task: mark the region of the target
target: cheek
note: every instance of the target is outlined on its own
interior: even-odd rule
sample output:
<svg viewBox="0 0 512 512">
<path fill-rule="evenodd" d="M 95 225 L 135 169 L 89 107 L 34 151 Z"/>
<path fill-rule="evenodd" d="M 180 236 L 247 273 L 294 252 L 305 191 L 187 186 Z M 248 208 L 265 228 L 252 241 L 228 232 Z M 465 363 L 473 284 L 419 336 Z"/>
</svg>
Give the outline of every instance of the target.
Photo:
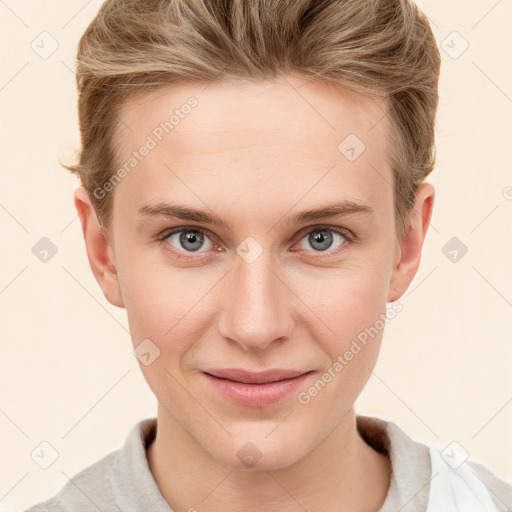
<svg viewBox="0 0 512 512">
<path fill-rule="evenodd" d="M 190 280 L 190 275 L 185 272 L 177 270 L 172 270 L 165 266 L 133 256 L 123 261 L 122 269 L 119 278 L 134 345 L 141 339 L 147 338 L 154 339 L 156 343 L 172 336 L 181 326 L 189 311 L 198 299 L 201 291 L 201 280 L 194 280 L 193 286 Z M 205 284 L 203 294 L 208 290 Z"/>
<path fill-rule="evenodd" d="M 354 403 L 368 381 L 376 364 L 386 321 L 386 303 L 385 294 L 380 291 L 382 284 L 377 281 L 378 275 L 359 273 L 355 273 L 345 279 L 341 279 L 338 285 L 330 284 L 323 294 L 313 297 L 311 309 L 318 312 L 322 321 L 318 331 L 312 334 L 322 352 L 329 358 L 318 359 L 324 361 L 323 367 L 319 372 L 318 379 L 298 397 L 300 403 L 319 410 L 327 423 L 338 420 Z"/>
<path fill-rule="evenodd" d="M 145 265 L 137 266 L 132 263 L 129 274 L 124 273 L 124 278 L 120 279 L 123 290 L 131 339 L 143 376 L 157 398 L 163 403 L 168 403 L 165 398 L 173 388 L 177 393 L 180 388 L 178 382 L 182 382 L 180 366 L 183 357 L 196 337 L 201 335 L 195 332 L 194 311 L 193 306 L 197 299 L 198 288 L 188 285 L 178 273 L 167 272 Z M 186 410 L 186 402 L 181 406 Z M 150 354 L 145 360 L 144 354 Z"/>
<path fill-rule="evenodd" d="M 187 377 L 184 367 L 200 341 L 204 336 L 204 332 L 212 323 L 212 311 L 205 311 L 206 297 L 210 292 L 216 276 L 202 276 L 192 279 L 190 272 L 176 270 L 154 265 L 135 265 L 132 259 L 129 273 L 123 273 L 122 285 L 132 343 L 143 375 L 149 386 L 162 403 L 169 403 L 166 399 L 170 392 L 174 396 L 178 394 Z M 139 355 L 149 352 L 151 359 L 149 364 Z"/>
<path fill-rule="evenodd" d="M 348 342 L 365 328 L 373 325 L 381 313 L 385 313 L 388 284 L 388 276 L 384 266 L 361 265 L 357 267 L 337 269 L 329 275 L 314 275 L 296 281 L 296 287 L 297 295 L 302 296 L 305 303 L 316 315 L 324 328 L 324 339 L 333 340 L 334 349 L 339 343 L 342 349 L 344 342 Z"/>
<path fill-rule="evenodd" d="M 372 264 L 368 264 L 336 271 L 332 278 L 322 280 L 322 287 L 314 286 L 311 280 L 305 289 L 314 290 L 305 301 L 318 316 L 320 320 L 318 329 L 310 334 L 317 342 L 321 349 L 328 357 L 320 377 L 325 384 L 326 390 L 321 392 L 322 398 L 316 401 L 317 406 L 327 403 L 338 403 L 334 416 L 352 405 L 370 377 L 378 357 L 386 320 L 387 274 L 385 264 L 376 262 Z M 311 396 L 307 391 L 306 401 L 324 388 L 321 381 L 311 392 Z"/>
</svg>

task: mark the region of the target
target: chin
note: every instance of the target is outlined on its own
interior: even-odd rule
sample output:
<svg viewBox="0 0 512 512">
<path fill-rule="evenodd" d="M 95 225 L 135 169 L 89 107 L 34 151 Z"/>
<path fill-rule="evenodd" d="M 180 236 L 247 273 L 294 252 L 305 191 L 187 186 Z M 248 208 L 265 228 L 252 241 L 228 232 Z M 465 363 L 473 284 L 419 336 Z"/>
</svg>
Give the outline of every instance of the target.
<svg viewBox="0 0 512 512">
<path fill-rule="evenodd" d="M 259 434 L 235 436 L 226 443 L 216 446 L 215 453 L 210 452 L 213 457 L 223 464 L 237 470 L 273 470 L 282 469 L 290 466 L 296 462 L 306 454 L 304 440 L 295 439 L 290 436 L 282 435 L 280 436 L 276 433 L 272 433 L 273 439 L 268 438 L 268 429 L 263 430 Z"/>
</svg>

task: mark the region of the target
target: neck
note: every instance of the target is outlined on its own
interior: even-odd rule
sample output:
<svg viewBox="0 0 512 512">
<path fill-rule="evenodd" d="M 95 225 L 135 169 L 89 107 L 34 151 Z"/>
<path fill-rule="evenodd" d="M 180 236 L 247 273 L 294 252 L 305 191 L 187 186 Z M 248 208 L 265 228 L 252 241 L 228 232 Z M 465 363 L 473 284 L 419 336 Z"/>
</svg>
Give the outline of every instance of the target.
<svg viewBox="0 0 512 512">
<path fill-rule="evenodd" d="M 390 485 L 391 467 L 389 457 L 381 454 L 365 443 L 357 431 L 355 415 L 353 407 L 328 437 L 304 457 L 287 467 L 273 470 L 239 470 L 223 464 L 209 454 L 164 410 L 159 406 L 156 438 L 147 450 L 149 467 L 164 498 L 174 510 L 192 510 L 234 512 L 245 510 L 253 512 L 267 511 L 278 506 L 282 512 L 295 512 L 301 508 L 312 512 L 318 510 L 336 510 L 340 512 L 378 512 L 385 500 Z"/>
</svg>

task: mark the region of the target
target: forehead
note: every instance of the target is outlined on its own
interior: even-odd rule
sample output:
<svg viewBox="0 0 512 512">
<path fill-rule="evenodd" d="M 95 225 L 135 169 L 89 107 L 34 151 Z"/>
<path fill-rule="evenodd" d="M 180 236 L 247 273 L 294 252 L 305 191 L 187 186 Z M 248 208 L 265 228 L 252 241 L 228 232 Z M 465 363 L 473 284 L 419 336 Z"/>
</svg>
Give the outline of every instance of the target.
<svg viewBox="0 0 512 512">
<path fill-rule="evenodd" d="M 201 143 L 219 148 L 222 136 L 222 146 L 227 148 L 230 140 L 237 144 L 242 138 L 250 136 L 256 143 L 289 142 L 293 139 L 302 144 L 315 145 L 320 137 L 332 135 L 334 142 L 349 130 L 357 131 L 361 137 L 375 129 L 374 137 L 386 128 L 387 120 L 385 114 L 388 102 L 383 98 L 369 97 L 343 87 L 319 82 L 309 82 L 290 76 L 273 80 L 200 83 L 183 83 L 165 87 L 149 93 L 138 95 L 125 103 L 122 107 L 115 137 L 121 139 L 121 148 L 136 142 L 137 132 L 148 134 L 158 131 L 159 124 L 171 120 L 173 139 L 178 143 L 186 143 L 185 136 L 205 134 L 210 136 Z M 167 139 L 171 131 L 164 131 L 163 136 Z M 187 106 L 193 101 L 194 107 Z"/>
<path fill-rule="evenodd" d="M 334 200 L 335 190 L 344 191 L 343 196 L 350 199 L 360 199 L 367 203 L 378 201 L 382 194 L 383 179 L 390 179 L 386 161 L 389 127 L 385 100 L 368 97 L 342 87 L 288 77 L 278 80 L 233 83 L 218 81 L 207 84 L 192 83 L 169 86 L 129 101 L 121 109 L 120 120 L 115 132 L 115 145 L 119 167 L 133 159 L 133 152 L 144 153 L 117 187 L 114 199 L 123 188 L 133 204 L 140 204 L 147 199 L 162 200 L 178 188 L 196 203 L 202 196 L 223 195 L 226 199 L 245 192 L 248 204 L 253 200 L 255 205 L 264 201 L 270 205 L 272 194 L 280 193 L 281 201 L 298 197 L 307 191 L 311 200 L 330 194 Z M 146 145 L 150 150 L 139 151 Z"/>
</svg>

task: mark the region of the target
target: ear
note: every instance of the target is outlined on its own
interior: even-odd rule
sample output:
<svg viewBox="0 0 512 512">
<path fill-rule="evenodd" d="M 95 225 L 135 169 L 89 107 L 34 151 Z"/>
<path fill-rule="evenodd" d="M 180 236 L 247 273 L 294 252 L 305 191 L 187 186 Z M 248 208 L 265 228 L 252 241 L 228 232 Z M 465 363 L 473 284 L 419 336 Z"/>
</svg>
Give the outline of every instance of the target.
<svg viewBox="0 0 512 512">
<path fill-rule="evenodd" d="M 398 300 L 406 291 L 413 279 L 418 269 L 421 258 L 421 252 L 432 214 L 435 192 L 433 185 L 429 183 L 423 183 L 417 188 L 415 203 L 410 213 L 410 219 L 406 226 L 404 234 L 397 246 L 395 265 L 392 271 L 389 293 L 387 299 L 389 303 Z"/>
<path fill-rule="evenodd" d="M 74 193 L 74 203 L 80 219 L 88 258 L 91 269 L 107 300 L 112 304 L 118 307 L 124 307 L 120 285 L 115 267 L 114 252 L 108 240 L 102 227 L 98 221 L 95 209 L 90 200 L 89 193 L 85 187 L 79 186 Z"/>
</svg>

